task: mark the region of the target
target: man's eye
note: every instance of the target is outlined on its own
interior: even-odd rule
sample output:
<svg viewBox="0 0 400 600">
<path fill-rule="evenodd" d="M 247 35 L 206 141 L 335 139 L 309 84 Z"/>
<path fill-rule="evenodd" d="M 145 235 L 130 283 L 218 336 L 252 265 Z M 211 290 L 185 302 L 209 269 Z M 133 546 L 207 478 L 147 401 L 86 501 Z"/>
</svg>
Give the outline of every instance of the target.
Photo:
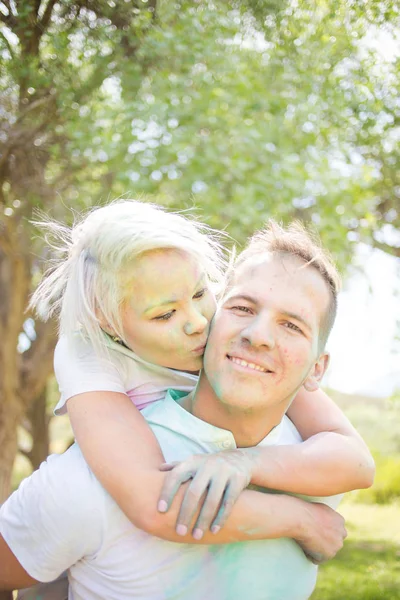
<svg viewBox="0 0 400 600">
<path fill-rule="evenodd" d="M 156 317 L 155 316 L 153 320 L 161 320 L 165 321 L 170 319 L 173 315 L 175 312 L 175 310 L 171 311 L 162 315 Z"/>
<path fill-rule="evenodd" d="M 204 288 L 200 290 L 193 296 L 194 299 L 198 299 L 204 296 L 207 290 L 207 288 Z"/>
<path fill-rule="evenodd" d="M 300 333 L 302 333 L 302 331 L 298 326 L 291 322 L 285 322 L 285 327 L 294 331 L 296 331 Z"/>
<path fill-rule="evenodd" d="M 245 306 L 234 306 L 230 308 L 233 310 L 237 310 L 237 311 L 246 313 L 251 314 L 251 309 Z"/>
</svg>

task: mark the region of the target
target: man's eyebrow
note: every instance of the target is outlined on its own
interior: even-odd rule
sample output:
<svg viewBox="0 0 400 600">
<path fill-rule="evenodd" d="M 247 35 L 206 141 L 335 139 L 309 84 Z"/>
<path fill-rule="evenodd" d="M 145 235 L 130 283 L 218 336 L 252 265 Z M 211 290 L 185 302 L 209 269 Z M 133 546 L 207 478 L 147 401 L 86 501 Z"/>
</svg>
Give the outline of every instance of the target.
<svg viewBox="0 0 400 600">
<path fill-rule="evenodd" d="M 312 329 L 311 324 L 301 316 L 299 314 L 284 310 L 281 313 L 290 318 L 292 318 L 300 322 L 306 327 L 310 330 Z"/>
<path fill-rule="evenodd" d="M 172 299 L 165 300 L 154 304 L 150 306 L 145 309 L 143 314 L 145 314 L 151 311 L 156 308 L 161 308 L 161 307 L 176 303 L 178 300 L 175 298 L 170 298 Z M 194 289 L 196 289 L 202 282 L 205 278 L 205 273 L 202 273 L 202 274 L 196 284 Z"/>
<path fill-rule="evenodd" d="M 243 301 L 243 300 L 252 304 L 257 305 L 259 304 L 258 300 L 254 297 L 247 294 L 236 294 L 238 295 L 229 296 L 224 300 L 224 304 L 226 302 L 232 302 Z"/>
</svg>

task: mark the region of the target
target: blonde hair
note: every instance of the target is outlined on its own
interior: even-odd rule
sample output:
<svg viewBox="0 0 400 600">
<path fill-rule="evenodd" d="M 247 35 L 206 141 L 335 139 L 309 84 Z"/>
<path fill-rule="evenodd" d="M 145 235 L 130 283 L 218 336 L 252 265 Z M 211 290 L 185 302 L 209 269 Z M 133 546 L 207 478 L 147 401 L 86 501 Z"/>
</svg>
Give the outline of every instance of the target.
<svg viewBox="0 0 400 600">
<path fill-rule="evenodd" d="M 225 252 L 221 242 L 221 235 L 207 226 L 179 214 L 166 212 L 161 206 L 132 200 L 119 200 L 102 207 L 97 207 L 76 221 L 71 228 L 49 220 L 35 223 L 45 231 L 45 239 L 58 254 L 31 298 L 30 307 L 34 308 L 44 321 L 55 315 L 59 318 L 59 331 L 71 339 L 79 329 L 88 338 L 98 352 L 105 350 L 107 337 L 100 326 L 99 315 L 105 320 L 118 337 L 124 340 L 120 309 L 124 296 L 124 287 L 132 262 L 145 252 L 163 249 L 178 249 L 197 259 L 214 288 L 222 287 L 226 265 Z"/>
<path fill-rule="evenodd" d="M 234 269 L 253 257 L 265 253 L 293 256 L 304 262 L 304 266 L 310 266 L 318 271 L 328 287 L 330 294 L 330 302 L 320 328 L 319 343 L 320 351 L 324 348 L 335 320 L 337 311 L 337 298 L 341 285 L 341 279 L 331 256 L 322 246 L 319 238 L 316 233 L 307 228 L 300 222 L 293 222 L 285 228 L 272 219 L 267 222 L 266 227 L 252 236 L 244 250 L 239 254 L 234 262 L 230 266 L 227 281 L 228 287 L 232 280 Z"/>
</svg>

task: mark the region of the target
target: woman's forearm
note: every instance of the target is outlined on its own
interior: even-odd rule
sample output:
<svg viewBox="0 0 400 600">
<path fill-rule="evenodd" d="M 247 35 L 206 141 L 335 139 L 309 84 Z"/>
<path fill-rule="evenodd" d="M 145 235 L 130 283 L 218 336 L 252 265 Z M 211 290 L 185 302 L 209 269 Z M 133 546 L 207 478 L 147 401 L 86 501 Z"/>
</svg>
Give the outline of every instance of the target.
<svg viewBox="0 0 400 600">
<path fill-rule="evenodd" d="M 246 490 L 241 493 L 230 514 L 223 528 L 215 535 L 206 529 L 201 540 L 196 540 L 188 533 L 184 536 L 178 536 L 175 531 L 176 522 L 186 485 L 181 487 L 169 511 L 163 514 L 158 512 L 154 503 L 143 507 L 141 512 L 143 519 L 143 528 L 150 534 L 176 542 L 211 544 L 220 544 L 245 541 L 280 538 L 291 538 L 296 541 L 312 562 L 320 563 L 333 557 L 342 547 L 346 532 L 343 519 L 338 513 L 323 504 L 307 502 L 294 497 L 277 494 L 267 494 L 255 491 Z M 143 480 L 151 498 L 158 495 L 161 488 L 163 478 L 158 474 L 147 472 Z"/>
<path fill-rule="evenodd" d="M 260 485 L 265 485 L 280 490 L 313 495 L 329 495 L 372 486 L 375 468 L 371 453 L 361 437 L 344 414 L 328 395 L 321 390 L 308 392 L 302 387 L 292 402 L 287 414 L 305 441 L 298 446 L 269 448 L 259 462 L 255 480 Z M 270 457 L 272 462 L 267 462 Z"/>
<path fill-rule="evenodd" d="M 251 482 L 259 486 L 287 492 L 316 496 L 328 496 L 342 493 L 352 490 L 372 486 L 374 471 L 374 464 L 370 455 L 359 442 L 357 438 L 331 432 L 318 433 L 299 445 L 260 447 L 242 450 L 253 454 L 254 464 L 254 469 Z"/>
<path fill-rule="evenodd" d="M 185 537 L 176 534 L 176 525 L 183 496 L 187 486 L 183 485 L 167 513 L 160 513 L 157 509 L 157 504 L 166 475 L 158 469 L 164 461 L 160 448 L 152 431 L 141 415 L 123 395 L 97 392 L 83 397 L 76 397 L 68 401 L 68 409 L 76 438 L 89 465 L 96 476 L 134 525 L 158 537 L 175 542 L 198 543 L 189 532 Z M 283 537 L 296 538 L 298 534 L 309 522 L 313 508 L 299 499 L 275 495 L 269 495 L 254 491 L 244 491 L 235 505 L 226 525 L 215 535 L 207 531 L 200 543 L 226 543 L 234 541 Z"/>
<path fill-rule="evenodd" d="M 293 497 L 276 494 L 266 494 L 256 491 L 245 490 L 241 494 L 223 528 L 216 535 L 206 530 L 201 541 L 195 540 L 191 534 L 191 527 L 186 535 L 177 535 L 176 530 L 176 525 L 181 504 L 188 484 L 181 486 L 168 512 L 164 513 L 158 512 L 156 499 L 159 495 L 164 481 L 165 474 L 148 471 L 142 473 L 142 482 L 145 487 L 148 500 L 143 499 L 143 505 L 141 511 L 142 518 L 137 525 L 152 535 L 175 542 L 213 544 L 222 544 L 243 541 L 278 538 L 283 537 L 298 538 L 306 525 L 308 508 L 307 503 Z M 198 516 L 199 509 L 193 520 L 192 527 Z"/>
</svg>

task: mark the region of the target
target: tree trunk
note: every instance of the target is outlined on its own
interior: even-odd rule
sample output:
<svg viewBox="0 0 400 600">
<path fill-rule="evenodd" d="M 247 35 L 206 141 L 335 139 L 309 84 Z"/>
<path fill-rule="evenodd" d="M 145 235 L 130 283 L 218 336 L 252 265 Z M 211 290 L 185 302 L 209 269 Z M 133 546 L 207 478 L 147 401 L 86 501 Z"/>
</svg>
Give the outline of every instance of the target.
<svg viewBox="0 0 400 600">
<path fill-rule="evenodd" d="M 17 351 L 19 337 L 26 317 L 25 311 L 30 287 L 32 257 L 30 253 L 29 242 L 26 229 L 22 225 L 19 219 L 10 217 L 0 219 L 1 234 L 0 239 L 0 410 L 0 504 L 9 495 L 11 488 L 11 474 L 18 446 L 17 441 L 17 429 L 33 400 L 44 393 L 48 377 L 52 372 L 52 359 L 56 337 L 55 323 L 36 324 L 36 339 L 31 340 L 31 347 L 23 353 Z"/>
<path fill-rule="evenodd" d="M 19 380 L 20 355 L 16 351 L 18 337 L 22 327 L 24 304 L 26 299 L 29 273 L 26 262 L 21 254 L 14 251 L 14 243 L 15 239 L 13 227 L 7 227 L 8 223 L 4 220 L 3 225 L 0 253 L 0 397 L 0 503 L 10 494 L 11 482 L 11 474 L 17 450 L 17 427 L 24 411 L 22 401 L 18 394 Z"/>
<path fill-rule="evenodd" d="M 26 455 L 30 461 L 33 469 L 35 471 L 47 457 L 49 453 L 49 434 L 48 427 L 50 419 L 47 413 L 46 409 L 47 391 L 45 387 L 33 403 L 29 409 L 27 415 L 30 425 L 29 431 L 32 437 L 32 448 Z"/>
<path fill-rule="evenodd" d="M 2 401 L 0 405 L 0 446 L 1 450 L 0 455 L 0 506 L 7 498 L 11 491 L 11 476 L 14 463 L 18 448 L 17 437 L 17 428 L 21 418 L 21 408 L 18 402 L 4 401 L 4 397 L 2 393 Z"/>
</svg>

